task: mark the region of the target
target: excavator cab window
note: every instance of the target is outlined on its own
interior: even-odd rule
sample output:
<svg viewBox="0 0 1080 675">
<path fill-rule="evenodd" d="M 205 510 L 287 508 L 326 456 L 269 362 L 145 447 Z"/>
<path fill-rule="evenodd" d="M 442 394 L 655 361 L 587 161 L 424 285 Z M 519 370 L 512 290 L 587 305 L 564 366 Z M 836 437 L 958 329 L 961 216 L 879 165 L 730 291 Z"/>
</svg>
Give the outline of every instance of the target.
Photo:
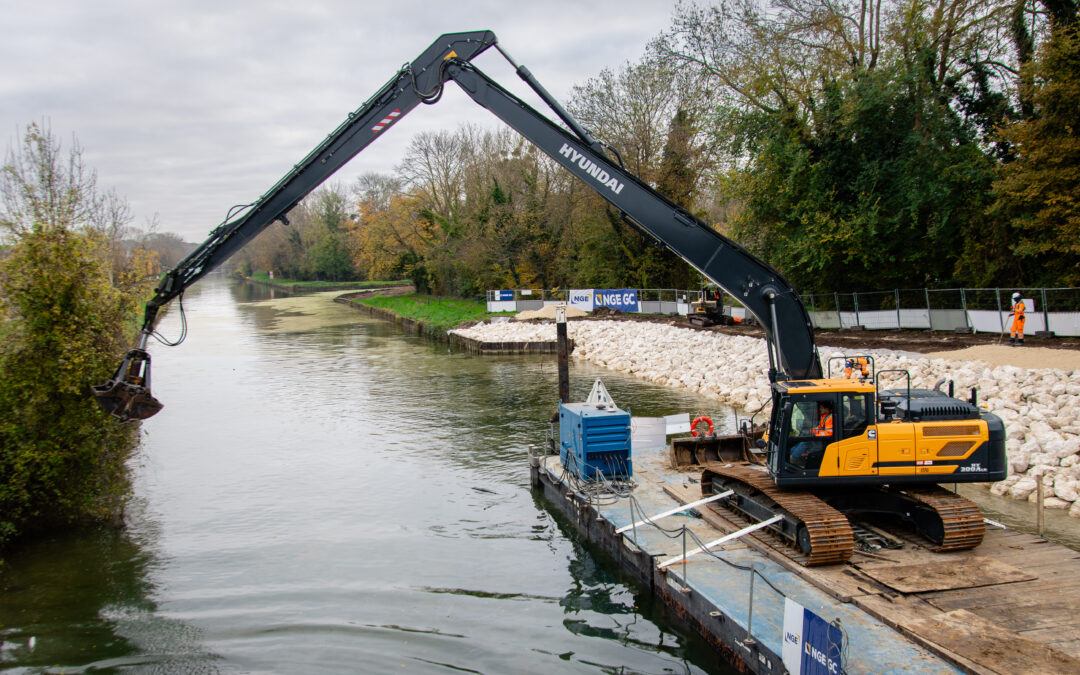
<svg viewBox="0 0 1080 675">
<path fill-rule="evenodd" d="M 832 395 L 810 395 L 793 400 L 787 410 L 784 441 L 787 452 L 788 471 L 817 471 L 820 467 L 827 446 L 835 440 L 838 425 L 834 423 L 835 399 Z"/>
<path fill-rule="evenodd" d="M 842 399 L 842 438 L 849 438 L 863 435 L 870 421 L 870 411 L 873 410 L 872 396 L 868 394 L 843 394 Z"/>
</svg>

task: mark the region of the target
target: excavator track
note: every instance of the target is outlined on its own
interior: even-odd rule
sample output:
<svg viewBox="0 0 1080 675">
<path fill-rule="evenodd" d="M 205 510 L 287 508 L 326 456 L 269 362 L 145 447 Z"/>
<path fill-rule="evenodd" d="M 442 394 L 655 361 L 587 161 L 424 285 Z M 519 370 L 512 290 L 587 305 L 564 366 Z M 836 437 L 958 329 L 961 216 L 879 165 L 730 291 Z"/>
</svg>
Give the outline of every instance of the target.
<svg viewBox="0 0 1080 675">
<path fill-rule="evenodd" d="M 897 490 L 924 510 L 923 518 L 916 518 L 919 532 L 931 542 L 930 550 L 939 551 L 965 550 L 978 546 L 982 541 L 985 534 L 985 525 L 981 511 L 976 504 L 958 494 L 937 486 L 924 488 Z M 929 523 L 927 527 L 918 521 L 926 519 Z M 937 518 L 929 517 L 927 511 L 935 514 Z M 940 518 L 940 524 L 935 521 Z"/>
<path fill-rule="evenodd" d="M 759 522 L 772 515 L 784 515 L 784 520 L 766 529 L 788 544 L 800 551 L 791 557 L 805 566 L 817 566 L 843 562 L 850 558 L 854 549 L 854 538 L 851 526 L 843 514 L 814 495 L 806 492 L 778 489 L 768 474 L 743 464 L 707 464 L 701 478 L 703 496 L 708 496 L 727 489 L 735 490 L 736 497 L 722 501 L 728 507 L 750 522 Z"/>
</svg>

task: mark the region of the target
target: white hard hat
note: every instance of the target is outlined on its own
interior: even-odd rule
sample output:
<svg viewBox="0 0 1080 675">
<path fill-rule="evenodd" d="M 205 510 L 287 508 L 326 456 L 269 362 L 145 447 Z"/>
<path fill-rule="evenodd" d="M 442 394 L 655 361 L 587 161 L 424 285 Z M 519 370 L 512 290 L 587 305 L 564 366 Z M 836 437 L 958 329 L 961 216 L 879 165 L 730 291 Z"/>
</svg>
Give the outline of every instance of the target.
<svg viewBox="0 0 1080 675">
<path fill-rule="evenodd" d="M 1017 299 L 1021 297 L 1021 295 L 1019 292 L 1015 292 L 1011 295 L 1013 299 Z"/>
</svg>

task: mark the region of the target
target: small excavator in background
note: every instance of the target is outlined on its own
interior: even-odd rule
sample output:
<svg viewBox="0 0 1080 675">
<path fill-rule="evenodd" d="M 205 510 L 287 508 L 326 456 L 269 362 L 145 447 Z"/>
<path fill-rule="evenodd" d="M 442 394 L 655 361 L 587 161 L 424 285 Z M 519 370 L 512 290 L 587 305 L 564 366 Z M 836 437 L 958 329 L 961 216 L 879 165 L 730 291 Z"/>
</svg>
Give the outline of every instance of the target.
<svg viewBox="0 0 1080 675">
<path fill-rule="evenodd" d="M 212 231 L 208 239 L 163 276 L 146 308 L 138 346 L 129 352 L 111 379 L 92 391 L 104 409 L 121 420 L 149 418 L 163 407 L 150 390 L 150 357 L 146 349 L 160 309 L 220 264 L 276 220 L 288 225 L 287 212 L 333 173 L 420 104 L 437 103 L 447 82 L 451 81 L 609 202 L 631 226 L 656 239 L 741 303 L 763 328 L 770 362 L 771 406 L 766 435 L 749 458 L 708 463 L 701 476 L 704 494 L 734 490 L 726 505 L 757 521 L 781 515 L 772 532 L 790 542 L 809 566 L 844 561 L 853 551 L 853 533 L 845 514 L 867 512 L 891 514 L 909 521 L 941 551 L 975 546 L 981 541 L 984 525 L 976 505 L 936 484 L 997 481 L 1006 475 L 1004 426 L 999 418 L 977 407 L 974 390 L 966 402 L 939 391 L 912 389 L 906 372 L 872 372 L 865 380 L 836 377 L 823 373 L 810 318 L 796 291 L 778 271 L 653 189 L 625 168 L 617 151 L 591 136 L 540 84 L 526 68 L 513 62 L 490 31 L 444 34 L 392 78 L 256 202 Z M 494 46 L 565 125 L 559 126 L 489 78 L 470 62 Z M 878 386 L 883 375 L 907 379 L 907 387 L 884 390 Z M 823 427 L 818 410 L 831 409 L 831 423 Z"/>
<path fill-rule="evenodd" d="M 732 314 L 730 306 L 724 304 L 722 291 L 711 284 L 701 290 L 701 299 L 690 303 L 687 318 L 689 323 L 696 326 L 705 327 L 716 325 L 731 325 L 736 322 Z"/>
</svg>

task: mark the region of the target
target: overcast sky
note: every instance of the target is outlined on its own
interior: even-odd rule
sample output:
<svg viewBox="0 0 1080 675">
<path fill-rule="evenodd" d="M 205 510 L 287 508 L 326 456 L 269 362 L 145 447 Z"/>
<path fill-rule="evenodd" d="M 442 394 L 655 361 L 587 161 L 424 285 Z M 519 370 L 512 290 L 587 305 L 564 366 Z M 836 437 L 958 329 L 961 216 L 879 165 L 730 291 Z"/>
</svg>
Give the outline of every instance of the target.
<svg viewBox="0 0 1080 675">
<path fill-rule="evenodd" d="M 601 71 L 640 59 L 649 40 L 669 25 L 675 0 L 542 0 L 534 2 L 467 0 L 439 3 L 416 0 L 369 1 L 294 0 L 259 3 L 240 0 L 68 0 L 6 3 L 0 26 L 0 60 L 5 74 L 0 79 L 0 140 L 6 150 L 16 144 L 26 123 L 45 120 L 67 149 L 76 135 L 88 165 L 98 171 L 99 187 L 115 188 L 132 206 L 138 228 L 157 215 L 160 230 L 176 232 L 189 241 L 201 242 L 232 205 L 253 202 L 392 76 L 443 33 L 491 29 L 514 60 L 525 65 L 563 103 L 572 89 Z M 330 179 L 348 184 L 364 171 L 391 172 L 417 131 L 452 130 L 465 121 L 499 124 L 451 84 L 439 105 L 419 107 Z M 492 48 L 474 62 L 489 75 L 534 105 L 539 105 L 498 52 Z"/>
</svg>

